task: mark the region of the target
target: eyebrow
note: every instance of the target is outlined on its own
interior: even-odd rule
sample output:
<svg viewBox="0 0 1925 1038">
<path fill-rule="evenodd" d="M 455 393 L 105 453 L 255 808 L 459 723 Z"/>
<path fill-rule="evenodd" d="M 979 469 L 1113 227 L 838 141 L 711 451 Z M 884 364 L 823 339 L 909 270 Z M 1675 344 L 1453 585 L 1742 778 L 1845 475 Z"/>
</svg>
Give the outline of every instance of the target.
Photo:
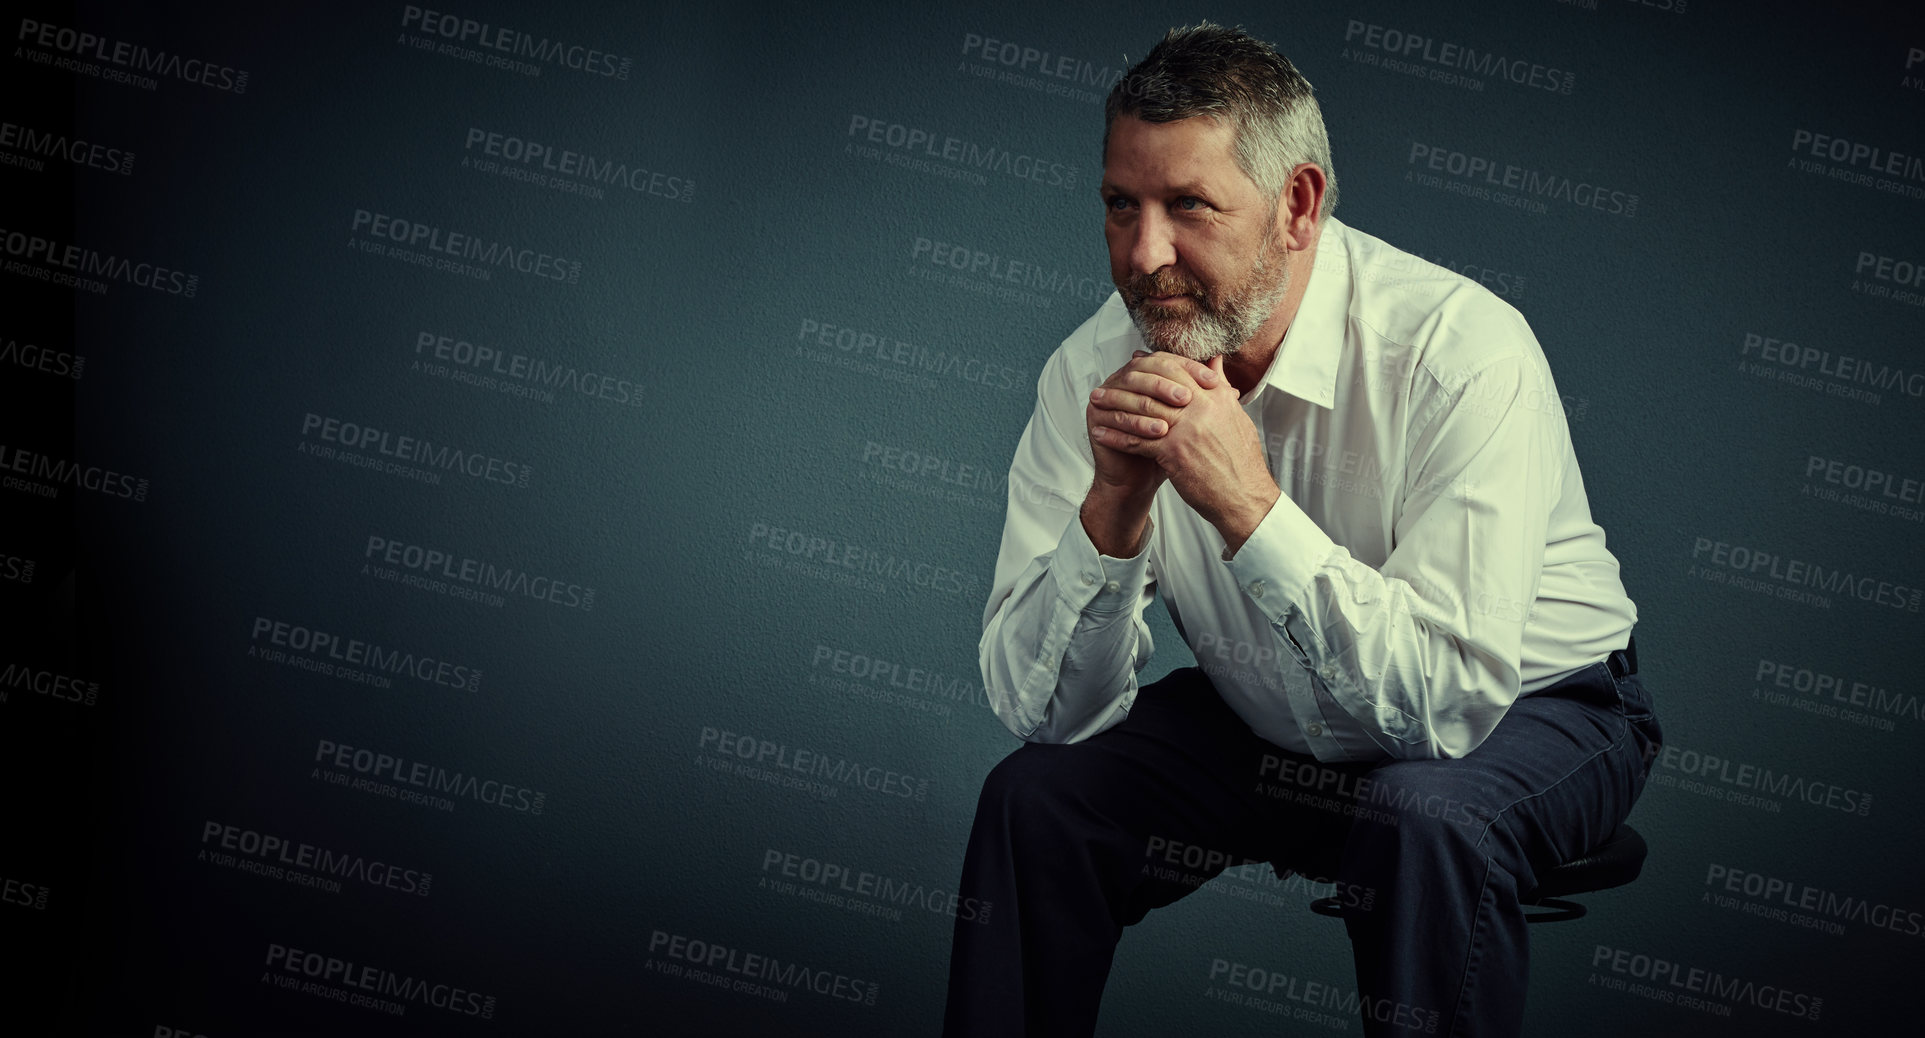
<svg viewBox="0 0 1925 1038">
<path fill-rule="evenodd" d="M 1171 186 L 1168 190 L 1175 198 L 1192 195 L 1208 197 L 1213 197 L 1218 193 L 1213 189 L 1197 182 L 1187 182 Z M 1132 195 L 1105 178 L 1099 185 L 1099 194 L 1109 194 Z"/>
</svg>

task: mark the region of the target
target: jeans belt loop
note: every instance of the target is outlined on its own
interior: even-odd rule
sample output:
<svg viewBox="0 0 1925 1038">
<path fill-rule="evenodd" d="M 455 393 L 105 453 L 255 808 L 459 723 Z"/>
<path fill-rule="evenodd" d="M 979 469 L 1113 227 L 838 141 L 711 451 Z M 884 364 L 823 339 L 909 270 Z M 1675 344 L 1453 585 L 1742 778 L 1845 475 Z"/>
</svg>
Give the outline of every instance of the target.
<svg viewBox="0 0 1925 1038">
<path fill-rule="evenodd" d="M 1615 678 L 1621 680 L 1638 672 L 1634 637 L 1627 641 L 1627 646 L 1623 649 L 1615 651 L 1607 657 L 1607 667 Z"/>
</svg>

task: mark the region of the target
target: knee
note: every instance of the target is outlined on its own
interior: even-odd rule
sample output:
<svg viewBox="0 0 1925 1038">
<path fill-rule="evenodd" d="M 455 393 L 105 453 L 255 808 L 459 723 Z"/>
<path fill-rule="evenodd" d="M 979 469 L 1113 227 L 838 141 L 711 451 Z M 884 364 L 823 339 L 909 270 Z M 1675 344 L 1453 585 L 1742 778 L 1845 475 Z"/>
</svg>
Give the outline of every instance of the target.
<svg viewBox="0 0 1925 1038">
<path fill-rule="evenodd" d="M 1063 770 L 1053 758 L 1057 752 L 1069 747 L 1041 744 L 1024 744 L 994 766 L 984 780 L 981 797 L 985 804 L 1017 804 L 1051 796 L 1060 784 L 1060 774 Z"/>
<path fill-rule="evenodd" d="M 998 763 L 984 780 L 978 807 L 979 816 L 1000 819 L 1013 835 L 1047 838 L 1064 830 L 1063 822 L 1087 799 L 1075 758 L 1079 756 L 1074 745 L 1025 744 Z"/>
<path fill-rule="evenodd" d="M 1369 840 L 1392 839 L 1404 846 L 1461 847 L 1482 842 L 1499 815 L 1481 784 L 1461 777 L 1444 761 L 1411 761 L 1386 765 L 1369 773 L 1369 786 L 1357 797 L 1358 815 L 1352 827 L 1353 836 Z"/>
</svg>

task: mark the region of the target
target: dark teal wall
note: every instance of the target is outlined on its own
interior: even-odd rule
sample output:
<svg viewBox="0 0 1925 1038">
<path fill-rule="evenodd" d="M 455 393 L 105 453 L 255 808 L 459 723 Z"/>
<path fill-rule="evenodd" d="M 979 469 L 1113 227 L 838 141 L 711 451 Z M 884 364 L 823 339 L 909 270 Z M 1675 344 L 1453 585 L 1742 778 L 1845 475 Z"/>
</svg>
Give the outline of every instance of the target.
<svg viewBox="0 0 1925 1038">
<path fill-rule="evenodd" d="M 1917 17 L 1726 2 L 1284 3 L 1094 6 L 525 5 L 448 0 L 474 58 L 505 29 L 569 45 L 530 73 L 416 45 L 441 39 L 403 4 L 260 5 L 225 14 L 88 5 L 26 17 L 102 37 L 91 53 L 12 24 L 1 118 L 115 150 L 0 166 L 9 231 L 0 381 L 8 397 L 0 588 L 20 610 L 0 718 L 18 800 L 0 849 L 0 936 L 17 956 L 0 1014 L 50 1003 L 78 1034 L 925 1034 L 940 1017 L 954 884 L 980 779 L 1016 743 L 984 706 L 974 650 L 1001 529 L 1004 478 L 1045 358 L 1109 293 L 1096 196 L 1102 88 L 1172 22 L 1210 16 L 1276 41 L 1315 85 L 1331 130 L 1345 222 L 1482 280 L 1527 315 L 1555 369 L 1591 499 L 1641 614 L 1637 643 L 1672 746 L 1633 818 L 1653 847 L 1638 884 L 1591 898 L 1592 917 L 1534 934 L 1531 1034 L 1869 1034 L 1905 1014 L 1925 909 L 1917 858 L 1924 480 L 1925 34 Z M 1105 1007 L 1106 1034 L 1323 1034 L 1340 1028 L 1206 999 L 1216 960 L 1350 989 L 1348 943 L 1302 889 L 1250 874 L 1222 878 L 1126 935 Z M 286 948 L 340 960 L 334 992 L 372 968 L 438 985 L 396 1017 L 299 989 Z M 824 993 L 777 982 L 778 998 L 691 981 L 688 942 L 725 949 L 716 970 L 762 955 L 821 972 Z M 1640 995 L 1633 961 L 1753 983 L 1691 1009 L 1661 975 Z M 1471 161 L 1570 186 L 1522 208 Z M 1501 55 L 1516 75 L 1446 79 L 1445 45 Z M 123 83 L 116 45 L 206 62 Z M 299 883 L 301 854 L 357 859 L 337 890 Z M 1159 606 L 1151 678 L 1193 661 Z M 870 780 L 793 788 L 797 758 Z M 1012 158 L 980 169 L 908 134 Z M 1816 1020 L 1767 1007 L 1778 989 L 1823 1003 Z M 1814 566 L 1854 582 L 1809 596 Z M 760 777 L 735 766 L 741 745 L 767 757 Z M 516 141 L 545 145 L 557 185 Z M 56 282 L 77 263 L 105 290 Z M 40 355 L 85 358 L 77 380 Z M 817 862 L 854 878 L 810 884 Z"/>
</svg>

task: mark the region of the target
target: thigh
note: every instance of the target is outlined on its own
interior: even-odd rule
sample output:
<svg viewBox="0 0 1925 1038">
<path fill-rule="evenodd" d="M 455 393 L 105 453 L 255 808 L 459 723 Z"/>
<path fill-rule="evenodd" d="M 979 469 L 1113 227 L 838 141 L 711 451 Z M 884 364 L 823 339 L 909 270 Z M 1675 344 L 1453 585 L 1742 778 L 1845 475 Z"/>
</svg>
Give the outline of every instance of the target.
<svg viewBox="0 0 1925 1038">
<path fill-rule="evenodd" d="M 1605 841 L 1625 819 L 1643 786 L 1647 740 L 1630 721 L 1616 680 L 1601 663 L 1537 694 L 1518 699 L 1483 744 L 1462 759 L 1397 761 L 1374 768 L 1360 802 L 1400 817 L 1448 821 L 1453 834 L 1467 836 L 1522 880 L 1522 891 L 1534 884 L 1535 872 L 1581 856 Z"/>
<path fill-rule="evenodd" d="M 1369 788 L 1369 776 L 1381 762 L 1322 762 L 1310 756 L 1272 747 L 1260 763 L 1257 790 L 1262 799 L 1264 833 L 1267 840 L 1262 854 L 1280 871 L 1293 871 L 1316 883 L 1332 882 L 1339 874 L 1340 859 L 1352 827 L 1362 812 L 1358 792 Z"/>
<path fill-rule="evenodd" d="M 1122 923 L 1135 923 L 1149 910 L 1176 901 L 1229 866 L 1266 858 L 1262 804 L 1253 781 L 1266 754 L 1278 749 L 1257 737 L 1221 700 L 1202 671 L 1185 667 L 1140 690 L 1126 720 L 1079 744 L 1025 744 L 998 766 L 988 784 L 1019 813 L 1039 812 L 1034 823 L 1098 842 L 1116 888 L 1110 892 Z"/>
</svg>

